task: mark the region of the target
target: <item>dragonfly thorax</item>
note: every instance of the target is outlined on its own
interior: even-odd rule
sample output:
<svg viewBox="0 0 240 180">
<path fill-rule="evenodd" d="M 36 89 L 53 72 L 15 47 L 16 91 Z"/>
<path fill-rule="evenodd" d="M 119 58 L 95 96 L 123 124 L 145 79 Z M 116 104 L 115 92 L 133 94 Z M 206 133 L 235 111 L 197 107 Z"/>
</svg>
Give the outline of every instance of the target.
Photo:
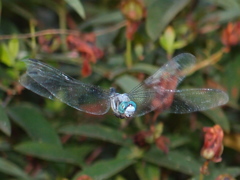
<svg viewBox="0 0 240 180">
<path fill-rule="evenodd" d="M 117 116 L 119 118 L 128 118 L 133 116 L 136 110 L 136 103 L 130 100 L 130 99 L 127 94 L 112 93 L 110 97 L 111 101 L 111 107 L 114 112 L 115 116 Z"/>
</svg>

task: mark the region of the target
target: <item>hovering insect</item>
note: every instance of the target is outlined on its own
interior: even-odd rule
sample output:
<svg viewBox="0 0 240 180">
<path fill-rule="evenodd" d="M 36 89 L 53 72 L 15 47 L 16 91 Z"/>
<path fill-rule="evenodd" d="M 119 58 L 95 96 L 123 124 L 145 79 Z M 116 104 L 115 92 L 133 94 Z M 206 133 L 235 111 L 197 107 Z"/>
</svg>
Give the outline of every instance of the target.
<svg viewBox="0 0 240 180">
<path fill-rule="evenodd" d="M 158 110 L 163 111 L 169 109 L 170 112 L 175 113 L 187 113 L 205 110 L 228 103 L 228 95 L 223 91 L 216 89 L 188 89 L 178 90 L 176 89 L 179 83 L 184 79 L 187 70 L 195 64 L 195 58 L 192 54 L 184 53 L 175 57 L 164 65 L 156 72 L 130 91 L 129 93 L 120 94 L 116 92 L 115 88 L 110 88 L 110 90 L 104 90 L 97 86 L 83 83 L 66 75 L 60 71 L 37 60 L 31 59 L 22 60 L 27 64 L 27 72 L 21 76 L 20 81 L 21 84 L 28 89 L 42 96 L 53 100 L 57 99 L 78 110 L 97 115 L 104 115 L 111 107 L 115 115 L 119 118 L 130 118 L 136 116 L 141 116 L 154 110 Z"/>
</svg>

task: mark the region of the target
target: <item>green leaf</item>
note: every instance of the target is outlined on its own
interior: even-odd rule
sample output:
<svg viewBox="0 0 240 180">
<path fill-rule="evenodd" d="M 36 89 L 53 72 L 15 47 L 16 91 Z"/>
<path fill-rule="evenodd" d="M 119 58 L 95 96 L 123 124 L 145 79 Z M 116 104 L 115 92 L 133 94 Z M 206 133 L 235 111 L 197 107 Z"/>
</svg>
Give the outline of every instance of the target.
<svg viewBox="0 0 240 180">
<path fill-rule="evenodd" d="M 11 132 L 11 125 L 7 115 L 5 112 L 5 111 L 1 105 L 0 107 L 0 128 L 2 132 L 3 132 L 8 136 L 10 136 Z"/>
<path fill-rule="evenodd" d="M 135 168 L 138 175 L 140 179 L 141 180 L 155 180 L 160 179 L 160 171 L 158 166 L 147 163 L 141 163 L 143 162 L 136 164 L 136 168 Z"/>
<path fill-rule="evenodd" d="M 80 16 L 81 17 L 84 19 L 85 19 L 85 13 L 84 9 L 80 0 L 65 0 L 67 4 L 75 10 Z"/>
<path fill-rule="evenodd" d="M 30 180 L 30 177 L 21 169 L 17 166 L 11 162 L 3 158 L 0 158 L 0 171 L 3 173 L 16 177 L 19 179 Z"/>
<path fill-rule="evenodd" d="M 239 59 L 240 57 L 239 55 L 232 59 L 232 58 L 231 55 L 226 55 L 224 58 L 228 63 L 223 74 L 223 79 L 226 89 L 227 87 L 229 98 L 229 103 L 234 105 L 234 106 L 238 107 L 238 101 L 240 93 L 239 86 L 240 88 L 240 78 L 239 74 L 240 70 L 240 63 Z M 231 59 L 233 60 L 229 61 L 229 59 Z"/>
<path fill-rule="evenodd" d="M 179 41 L 175 41 L 174 46 L 173 44 L 174 49 L 180 49 L 187 45 L 187 41 L 185 40 L 177 40 Z"/>
<path fill-rule="evenodd" d="M 66 134 L 75 135 L 79 135 L 97 139 L 109 142 L 120 145 L 128 145 L 130 144 L 130 140 L 128 139 L 126 139 L 126 135 L 119 131 L 114 129 L 111 129 L 107 127 L 99 125 L 87 125 L 81 124 L 83 125 L 74 125 L 66 126 L 60 129 L 59 132 Z"/>
<path fill-rule="evenodd" d="M 13 64 L 13 60 L 10 52 L 6 44 L 2 43 L 0 46 L 0 58 L 1 62 L 8 66 L 12 66 Z"/>
<path fill-rule="evenodd" d="M 229 133 L 230 131 L 230 125 L 228 120 L 222 109 L 219 107 L 209 110 L 204 111 L 200 112 L 202 113 L 208 117 L 217 124 L 218 124 L 222 127 L 225 132 Z"/>
<path fill-rule="evenodd" d="M 50 160 L 52 161 L 68 163 L 76 165 L 79 165 L 83 163 L 83 156 L 79 150 L 79 152 L 67 150 L 60 147 L 56 145 L 47 143 L 29 142 L 24 142 L 14 147 L 15 150 L 26 155 L 30 155 L 36 157 L 46 160 Z"/>
<path fill-rule="evenodd" d="M 188 152 L 183 152 L 179 150 L 173 150 L 166 154 L 162 152 L 158 149 L 157 148 L 153 148 L 144 156 L 144 160 L 145 160 L 159 166 L 167 168 L 171 170 L 179 171 L 179 172 L 188 174 L 189 175 L 195 175 L 199 173 L 199 169 L 201 166 L 201 164 L 195 160 L 193 156 Z"/>
<path fill-rule="evenodd" d="M 170 142 L 170 148 L 173 149 L 177 148 L 177 147 L 185 145 L 189 143 L 190 143 L 191 140 L 190 137 L 178 134 L 172 134 L 168 136 L 167 136 L 170 140 L 171 144 Z"/>
<path fill-rule="evenodd" d="M 139 43 L 134 46 L 134 51 L 136 55 L 138 58 L 138 59 L 142 60 L 143 58 L 144 49 L 143 44 Z"/>
<path fill-rule="evenodd" d="M 157 71 L 160 67 L 155 66 L 150 64 L 143 63 L 140 63 L 133 65 L 131 69 L 128 71 L 135 72 L 140 72 L 145 73 L 149 75 L 151 75 Z"/>
<path fill-rule="evenodd" d="M 216 20 L 215 23 L 219 23 L 218 22 L 222 23 L 226 23 L 230 21 L 233 21 L 239 17 L 240 13 L 240 5 L 239 1 L 235 0 L 211 0 L 208 2 L 213 3 L 214 6 L 217 6 L 222 7 L 218 9 L 220 10 L 212 11 L 211 13 L 207 13 L 205 17 L 202 18 L 203 23 L 205 22 L 207 22 L 205 23 L 212 22 L 213 19 Z"/>
<path fill-rule="evenodd" d="M 137 79 L 132 76 L 128 75 L 124 75 L 119 77 L 115 80 L 115 83 L 123 90 L 125 91 L 123 92 L 129 92 L 140 83 Z"/>
<path fill-rule="evenodd" d="M 105 24 L 116 23 L 120 22 L 120 21 L 124 20 L 122 13 L 118 10 L 116 11 L 109 12 L 107 13 L 101 14 L 81 24 L 81 29 L 83 29 L 87 27 L 88 26 L 92 25 L 97 26 Z"/>
<path fill-rule="evenodd" d="M 101 36 L 97 36 L 96 43 L 97 47 L 101 48 L 99 49 L 104 49 L 109 47 L 110 46 L 115 42 L 112 41 L 114 41 L 118 33 L 118 31 L 114 31 L 104 34 L 99 35 Z"/>
<path fill-rule="evenodd" d="M 132 145 L 133 146 L 124 146 L 119 149 L 117 156 L 118 159 L 124 158 L 129 159 L 136 159 L 142 157 L 144 153 L 144 150 L 136 146 Z"/>
<path fill-rule="evenodd" d="M 22 104 L 20 105 L 16 105 L 8 109 L 8 113 L 11 118 L 20 126 L 26 131 L 31 138 L 39 142 L 43 142 L 61 146 L 61 143 L 59 138 L 56 132 L 51 126 L 47 120 L 43 117 L 40 111 L 36 108 L 32 106 L 26 104 Z"/>
<path fill-rule="evenodd" d="M 215 5 L 222 7 L 224 9 L 229 9 L 238 8 L 240 11 L 240 5 L 239 1 L 235 0 L 210 0 L 207 2 L 213 3 Z"/>
<path fill-rule="evenodd" d="M 19 50 L 19 40 L 16 38 L 11 38 L 13 39 L 9 40 L 8 44 L 8 48 L 11 55 L 12 59 L 15 59 L 17 57 Z"/>
<path fill-rule="evenodd" d="M 175 49 L 174 46 L 175 39 L 176 35 L 174 30 L 170 25 L 164 32 L 162 36 L 160 38 L 160 43 L 164 50 L 165 49 L 167 53 L 167 54 L 172 55 Z"/>
<path fill-rule="evenodd" d="M 134 160 L 124 159 L 114 159 L 110 160 L 107 160 L 98 162 L 93 165 L 89 167 L 84 168 L 83 171 L 80 172 L 75 175 L 73 179 L 76 180 L 82 175 L 87 175 L 91 177 L 93 178 L 91 179 L 108 179 L 112 176 L 115 175 L 134 163 Z"/>
<path fill-rule="evenodd" d="M 165 28 L 181 10 L 191 1 L 189 0 L 167 0 L 169 1 L 163 0 L 156 0 L 152 3 L 150 3 L 150 4 L 147 8 L 148 15 L 146 19 L 146 29 L 147 33 L 151 39 L 155 41 L 158 38 Z"/>
</svg>

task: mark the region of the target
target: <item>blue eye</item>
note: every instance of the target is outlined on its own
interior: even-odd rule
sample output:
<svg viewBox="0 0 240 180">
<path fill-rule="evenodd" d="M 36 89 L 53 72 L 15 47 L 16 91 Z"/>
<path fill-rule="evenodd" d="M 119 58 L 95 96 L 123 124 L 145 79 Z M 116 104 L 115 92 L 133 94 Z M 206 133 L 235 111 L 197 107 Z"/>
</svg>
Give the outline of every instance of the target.
<svg viewBox="0 0 240 180">
<path fill-rule="evenodd" d="M 123 101 L 125 102 L 121 102 L 119 106 L 118 111 L 123 114 L 124 112 L 125 114 L 125 112 L 127 108 L 127 107 L 132 106 L 136 109 L 136 103 L 132 101 Z"/>
</svg>

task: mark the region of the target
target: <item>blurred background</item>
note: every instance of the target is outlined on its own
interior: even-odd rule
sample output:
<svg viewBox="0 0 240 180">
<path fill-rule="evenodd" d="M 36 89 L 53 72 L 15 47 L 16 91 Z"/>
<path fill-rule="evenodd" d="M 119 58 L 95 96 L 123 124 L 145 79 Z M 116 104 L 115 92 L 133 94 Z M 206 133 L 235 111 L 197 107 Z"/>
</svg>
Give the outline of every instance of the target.
<svg viewBox="0 0 240 180">
<path fill-rule="evenodd" d="M 50 0 L 46 1 L 38 0 L 0 0 L 0 146 L 0 179 L 73 180 L 99 180 L 103 179 L 120 180 L 174 180 L 197 179 L 203 180 L 240 179 L 240 119 L 239 98 L 240 76 L 240 0 L 115 0 Z M 187 52 L 196 56 L 197 61 L 192 72 L 188 75 L 178 88 L 212 88 L 224 90 L 229 96 L 229 101 L 226 105 L 205 111 L 182 115 L 154 112 L 129 120 L 115 118 L 112 111 L 102 116 L 90 115 L 72 108 L 58 101 L 53 101 L 42 97 L 26 89 L 19 84 L 19 79 L 26 69 L 26 65 L 19 60 L 27 58 L 38 59 L 85 83 L 97 85 L 107 90 L 111 87 L 115 87 L 119 93 L 128 92 L 135 86 L 157 70 L 165 63 L 176 55 Z"/>
</svg>

